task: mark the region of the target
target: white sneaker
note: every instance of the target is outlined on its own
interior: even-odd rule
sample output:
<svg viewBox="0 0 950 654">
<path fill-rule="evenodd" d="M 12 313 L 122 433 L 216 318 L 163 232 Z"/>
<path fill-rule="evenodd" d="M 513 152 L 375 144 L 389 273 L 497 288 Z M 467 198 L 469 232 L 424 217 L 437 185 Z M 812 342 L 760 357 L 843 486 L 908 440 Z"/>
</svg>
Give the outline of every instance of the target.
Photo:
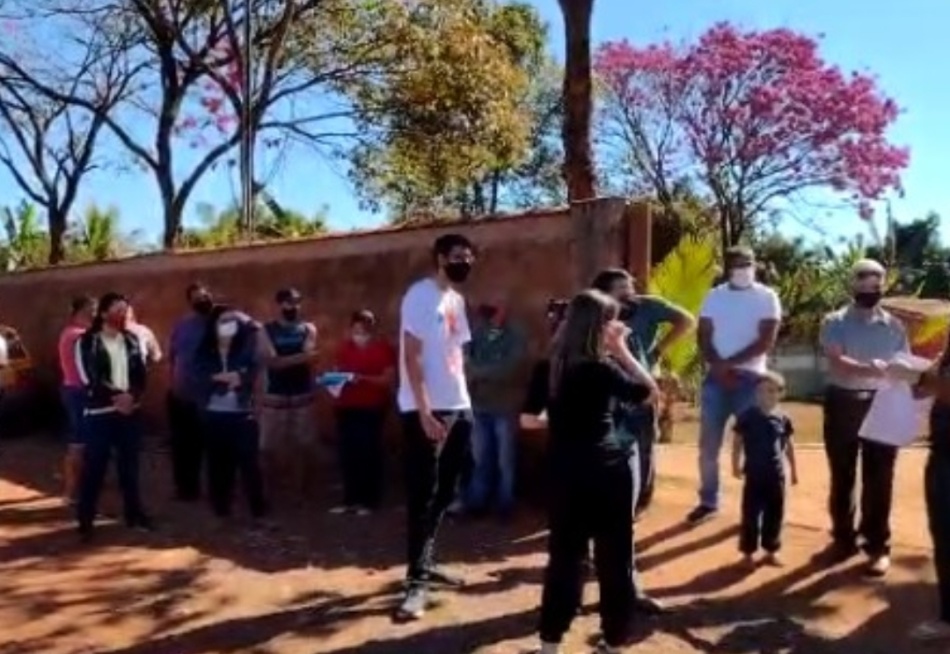
<svg viewBox="0 0 950 654">
<path fill-rule="evenodd" d="M 890 557 L 886 555 L 871 558 L 867 570 L 868 576 L 877 578 L 884 577 L 891 567 L 891 561 Z"/>
</svg>

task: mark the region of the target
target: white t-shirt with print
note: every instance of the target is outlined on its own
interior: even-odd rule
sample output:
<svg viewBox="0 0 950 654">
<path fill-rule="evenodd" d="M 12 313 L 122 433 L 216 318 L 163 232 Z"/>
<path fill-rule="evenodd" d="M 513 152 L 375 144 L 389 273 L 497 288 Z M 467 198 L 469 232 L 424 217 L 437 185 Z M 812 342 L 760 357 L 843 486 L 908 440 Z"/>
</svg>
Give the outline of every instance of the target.
<svg viewBox="0 0 950 654">
<path fill-rule="evenodd" d="M 471 340 L 471 336 L 464 298 L 453 289 L 441 289 L 432 278 L 427 278 L 414 283 L 403 297 L 400 312 L 400 350 L 398 404 L 401 412 L 417 411 L 416 399 L 411 389 L 406 371 L 404 335 L 408 332 L 422 342 L 421 362 L 424 385 L 433 410 L 462 410 L 472 408 L 464 370 L 463 346 Z"/>
<path fill-rule="evenodd" d="M 760 322 L 764 320 L 781 320 L 782 315 L 781 304 L 776 292 L 769 287 L 755 282 L 751 287 L 744 289 L 736 289 L 724 283 L 711 289 L 704 299 L 700 312 L 700 318 L 710 319 L 713 328 L 712 343 L 720 357 L 727 358 L 739 352 L 750 345 L 758 338 Z M 759 373 L 765 372 L 767 368 L 767 354 L 762 354 L 735 367 Z"/>
</svg>

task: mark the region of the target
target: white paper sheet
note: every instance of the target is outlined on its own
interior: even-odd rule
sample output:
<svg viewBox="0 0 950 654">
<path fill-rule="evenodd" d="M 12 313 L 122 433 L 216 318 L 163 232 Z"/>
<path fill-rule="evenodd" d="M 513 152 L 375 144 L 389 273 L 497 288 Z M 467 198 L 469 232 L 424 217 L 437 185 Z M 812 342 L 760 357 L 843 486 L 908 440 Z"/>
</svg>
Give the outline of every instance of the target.
<svg viewBox="0 0 950 654">
<path fill-rule="evenodd" d="M 932 400 L 918 400 L 914 398 L 910 384 L 904 381 L 889 381 L 876 393 L 859 431 L 859 436 L 868 440 L 899 447 L 911 445 L 923 432 L 923 422 L 929 410 Z"/>
<path fill-rule="evenodd" d="M 355 375 L 348 373 L 328 373 L 317 378 L 317 383 L 325 388 L 328 393 L 335 398 L 339 398 L 345 385 L 354 379 Z"/>
</svg>

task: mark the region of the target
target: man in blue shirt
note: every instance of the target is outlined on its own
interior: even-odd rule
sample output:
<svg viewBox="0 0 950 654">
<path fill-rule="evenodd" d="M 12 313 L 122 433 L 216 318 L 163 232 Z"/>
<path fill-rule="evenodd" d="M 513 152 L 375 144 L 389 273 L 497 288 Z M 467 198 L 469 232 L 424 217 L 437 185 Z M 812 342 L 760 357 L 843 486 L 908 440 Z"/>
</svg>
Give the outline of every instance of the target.
<svg viewBox="0 0 950 654">
<path fill-rule="evenodd" d="M 621 303 L 621 319 L 631 330 L 628 343 L 632 353 L 647 370 L 653 371 L 669 347 L 692 330 L 695 324 L 694 318 L 684 309 L 658 296 L 642 295 L 637 293 L 633 276 L 621 267 L 602 270 L 592 282 L 593 287 L 611 296 Z M 652 499 L 655 480 L 655 467 L 653 448 L 657 433 L 655 408 L 651 405 L 625 408 L 627 428 L 636 439 L 638 448 L 640 493 L 636 496 L 635 512 L 637 516 L 648 507 Z M 661 337 L 661 329 L 665 327 L 669 327 Z"/>
<path fill-rule="evenodd" d="M 213 307 L 212 295 L 207 287 L 199 283 L 192 283 L 186 290 L 186 298 L 191 310 L 176 323 L 171 334 L 168 349 L 168 359 L 171 369 L 171 384 L 167 398 L 168 421 L 171 434 L 170 445 L 175 492 L 177 500 L 189 502 L 199 499 L 202 489 L 202 474 L 205 450 L 200 410 L 197 402 L 195 358 L 199 345 L 207 330 L 208 317 Z"/>
</svg>

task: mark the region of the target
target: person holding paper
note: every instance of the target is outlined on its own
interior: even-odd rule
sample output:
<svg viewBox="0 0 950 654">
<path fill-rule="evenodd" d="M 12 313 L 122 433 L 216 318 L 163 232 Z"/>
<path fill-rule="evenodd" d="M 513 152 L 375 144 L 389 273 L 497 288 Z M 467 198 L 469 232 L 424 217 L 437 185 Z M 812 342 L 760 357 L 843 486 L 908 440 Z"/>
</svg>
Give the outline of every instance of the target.
<svg viewBox="0 0 950 654">
<path fill-rule="evenodd" d="M 376 336 L 376 316 L 366 309 L 354 313 L 351 318 L 349 337 L 339 347 L 336 354 L 336 368 L 343 373 L 354 375 L 352 381 L 344 383 L 335 402 L 336 422 L 338 433 L 338 450 L 343 479 L 343 505 L 331 511 L 335 513 L 354 512 L 363 517 L 378 508 L 381 499 L 384 462 L 382 438 L 385 419 L 393 400 L 393 386 L 396 356 L 388 341 Z"/>
<path fill-rule="evenodd" d="M 890 568 L 890 518 L 894 472 L 897 447 L 859 437 L 859 431 L 875 394 L 887 376 L 888 363 L 898 354 L 909 352 L 909 345 L 905 328 L 899 320 L 880 306 L 886 271 L 878 261 L 863 259 L 854 264 L 851 275 L 852 301 L 825 317 L 820 332 L 820 344 L 830 366 L 825 397 L 823 438 L 831 475 L 829 502 L 833 541 L 829 552 L 835 562 L 846 560 L 858 552 L 858 534 L 863 538 L 865 551 L 869 558 L 868 575 L 884 576 Z M 855 491 L 859 453 L 861 462 L 861 523 L 855 528 Z"/>
<path fill-rule="evenodd" d="M 940 359 L 930 370 L 922 375 L 916 390 L 916 396 L 931 396 L 935 399 L 930 415 L 930 453 L 924 472 L 924 487 L 929 529 L 933 545 L 939 604 L 939 612 L 936 619 L 926 621 L 916 626 L 911 633 L 912 638 L 919 641 L 950 640 L 950 342 L 948 342 Z"/>
</svg>

